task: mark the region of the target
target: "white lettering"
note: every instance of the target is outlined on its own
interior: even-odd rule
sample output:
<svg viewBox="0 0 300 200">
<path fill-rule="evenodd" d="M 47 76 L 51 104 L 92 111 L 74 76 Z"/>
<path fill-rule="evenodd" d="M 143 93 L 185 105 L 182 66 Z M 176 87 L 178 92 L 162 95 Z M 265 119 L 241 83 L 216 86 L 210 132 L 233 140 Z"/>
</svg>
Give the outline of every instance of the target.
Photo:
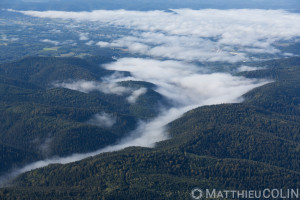
<svg viewBox="0 0 300 200">
<path fill-rule="evenodd" d="M 254 190 L 250 190 L 248 193 L 248 198 L 254 198 L 254 193 L 255 191 Z M 246 198 L 247 198 L 247 197 L 246 196 Z"/>
<path fill-rule="evenodd" d="M 270 189 L 265 189 L 263 192 L 263 197 L 266 198 L 270 198 Z M 268 192 L 268 195 L 265 193 Z"/>
<path fill-rule="evenodd" d="M 213 189 L 211 194 L 209 190 L 210 189 L 206 189 L 206 198 L 216 198 L 216 189 Z"/>
<path fill-rule="evenodd" d="M 291 198 L 299 198 L 299 189 L 296 190 L 296 191 L 292 189 L 291 192 Z"/>
<path fill-rule="evenodd" d="M 273 198 L 278 198 L 280 194 L 278 189 L 273 189 L 271 192 L 272 199 Z"/>
</svg>

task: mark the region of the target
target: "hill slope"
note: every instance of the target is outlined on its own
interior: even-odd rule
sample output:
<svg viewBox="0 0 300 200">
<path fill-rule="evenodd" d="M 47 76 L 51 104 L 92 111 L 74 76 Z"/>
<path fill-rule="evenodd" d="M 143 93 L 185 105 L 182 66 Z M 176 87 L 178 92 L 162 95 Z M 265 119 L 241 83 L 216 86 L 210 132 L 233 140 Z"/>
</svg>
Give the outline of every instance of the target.
<svg viewBox="0 0 300 200">
<path fill-rule="evenodd" d="M 272 74 L 277 72 L 276 81 L 256 89 L 246 94 L 244 103 L 207 106 L 195 109 L 187 113 L 181 118 L 169 124 L 169 129 L 172 139 L 159 143 L 155 149 L 137 148 L 129 148 L 119 152 L 103 154 L 77 162 L 64 165 L 53 165 L 26 173 L 18 178 L 14 187 L 2 189 L 0 197 L 8 199 L 127 199 L 189 199 L 190 191 L 195 187 L 211 189 L 237 189 L 242 190 L 272 188 L 297 188 L 300 183 L 300 170 L 299 166 L 300 154 L 300 130 L 299 99 L 300 71 L 299 58 L 292 59 L 275 60 L 276 66 L 271 65 L 263 72 Z M 261 76 L 262 72 L 249 72 L 243 75 L 255 77 L 255 73 Z"/>
<path fill-rule="evenodd" d="M 60 87 L 54 87 L 52 82 L 77 81 L 93 81 L 101 83 L 103 77 L 113 74 L 114 71 L 105 70 L 98 65 L 113 61 L 104 57 L 92 57 L 85 60 L 74 58 L 29 57 L 15 62 L 0 65 L 0 134 L 1 154 L 0 163 L 4 163 L 0 168 L 0 175 L 10 169 L 30 162 L 55 155 L 64 156 L 76 153 L 90 152 L 114 143 L 135 128 L 139 119 L 147 120 L 155 116 L 159 110 L 153 109 L 165 101 L 161 95 L 154 91 L 155 86 L 144 82 L 127 82 L 118 83 L 120 87 L 124 87 L 131 91 L 141 88 L 147 88 L 146 92 L 137 99 L 135 103 L 128 103 L 126 95 L 107 94 L 100 91 L 96 91 L 87 93 Z M 97 120 L 90 124 L 90 120 L 103 115 L 105 119 L 113 122 L 109 127 L 101 125 Z M 129 72 L 123 72 L 126 76 Z"/>
</svg>

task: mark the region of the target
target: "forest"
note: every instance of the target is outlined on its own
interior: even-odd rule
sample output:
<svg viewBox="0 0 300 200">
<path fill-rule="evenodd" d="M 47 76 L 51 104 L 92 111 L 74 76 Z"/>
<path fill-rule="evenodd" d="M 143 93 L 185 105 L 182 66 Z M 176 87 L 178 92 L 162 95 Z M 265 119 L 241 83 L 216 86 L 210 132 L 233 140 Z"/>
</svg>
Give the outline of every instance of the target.
<svg viewBox="0 0 300 200">
<path fill-rule="evenodd" d="M 70 79 L 75 80 L 86 80 L 93 81 L 99 80 L 103 77 L 115 73 L 101 68 L 97 65 L 112 61 L 111 59 L 104 57 L 91 57 L 85 61 L 79 58 L 32 57 L 31 57 L 27 57 L 19 61 L 0 65 L 0 139 L 0 160 L 1 164 L 0 169 L 0 175 L 14 167 L 20 167 L 26 163 L 50 157 L 54 155 L 65 156 L 74 153 L 82 153 L 94 151 L 113 143 L 125 135 L 136 127 L 138 119 L 151 119 L 157 114 L 158 110 L 152 109 L 168 102 L 159 94 L 153 90 L 155 86 L 149 83 L 136 81 L 124 81 L 119 83 L 119 86 L 135 90 L 139 88 L 147 88 L 147 92 L 138 99 L 134 104 L 130 104 L 125 98 L 127 97 L 114 94 L 108 94 L 101 92 L 94 92 L 86 93 L 70 89 L 52 86 L 53 81 L 66 80 Z M 116 123 L 111 128 L 101 127 L 94 123 L 88 123 L 89 120 L 99 113 L 105 113 L 115 119 Z"/>
<path fill-rule="evenodd" d="M 237 190 L 275 188 L 299 188 L 300 181 L 300 57 L 286 58 L 252 64 L 266 67 L 260 71 L 241 72 L 236 75 L 252 78 L 265 78 L 273 81 L 245 94 L 243 102 L 199 107 L 186 113 L 180 118 L 168 124 L 170 139 L 157 143 L 156 148 L 130 147 L 120 151 L 102 154 L 65 165 L 55 164 L 28 172 L 18 177 L 10 187 L 0 189 L 0 199 L 189 199 L 191 190 L 195 187 L 209 189 L 233 189 Z M 38 134 L 49 130 L 55 149 L 49 155 L 66 155 L 75 149 L 81 152 L 87 152 L 116 141 L 126 130 L 132 130 L 136 125 L 137 118 L 150 119 L 156 114 L 154 107 L 162 103 L 167 104 L 167 100 L 154 91 L 155 85 L 144 82 L 122 82 L 123 86 L 136 88 L 147 87 L 147 93 L 132 106 L 119 96 L 96 93 L 86 93 L 60 88 L 48 88 L 52 77 L 65 79 L 69 77 L 97 79 L 91 72 L 98 70 L 98 74 L 108 74 L 113 72 L 95 68 L 95 59 L 99 62 L 99 58 L 92 58 L 86 60 L 71 58 L 27 58 L 20 61 L 0 66 L 1 80 L 0 88 L 1 130 L 1 171 L 3 172 L 12 167 L 12 161 L 16 161 L 20 164 L 39 159 L 45 156 L 39 149 L 27 148 L 35 137 L 38 144 L 42 143 L 50 136 Z M 110 112 L 124 123 L 109 130 L 84 123 L 94 114 L 102 111 Z M 91 137 L 83 137 L 83 133 L 87 134 Z M 103 62 L 108 62 L 103 57 Z M 69 71 L 73 73 L 63 73 Z"/>
</svg>

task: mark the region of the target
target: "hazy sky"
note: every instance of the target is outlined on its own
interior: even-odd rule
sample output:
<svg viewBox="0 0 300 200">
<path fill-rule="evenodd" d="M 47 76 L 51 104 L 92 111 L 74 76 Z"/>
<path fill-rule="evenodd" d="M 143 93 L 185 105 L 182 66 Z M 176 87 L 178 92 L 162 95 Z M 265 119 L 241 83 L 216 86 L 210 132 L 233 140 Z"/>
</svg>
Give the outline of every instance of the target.
<svg viewBox="0 0 300 200">
<path fill-rule="evenodd" d="M 37 10 L 55 10 L 78 11 L 89 11 L 97 9 L 119 9 L 142 10 L 155 10 L 157 9 L 162 10 L 180 8 L 184 8 L 201 9 L 205 8 L 224 9 L 250 8 L 269 9 L 283 9 L 296 11 L 300 10 L 299 0 L 208 0 L 150 0 L 152 1 L 146 0 L 101 0 L 34 0 L 0 0 L 0 8 L 6 8 L 21 9 L 30 10 L 28 9 Z"/>
</svg>

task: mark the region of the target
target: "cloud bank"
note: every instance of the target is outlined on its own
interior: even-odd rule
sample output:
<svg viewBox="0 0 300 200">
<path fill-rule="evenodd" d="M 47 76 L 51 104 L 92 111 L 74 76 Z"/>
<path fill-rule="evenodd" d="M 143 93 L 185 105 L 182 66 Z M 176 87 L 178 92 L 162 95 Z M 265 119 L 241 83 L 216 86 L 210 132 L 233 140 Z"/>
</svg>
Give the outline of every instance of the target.
<svg viewBox="0 0 300 200">
<path fill-rule="evenodd" d="M 111 128 L 116 122 L 116 117 L 113 116 L 107 113 L 103 112 L 102 113 L 94 115 L 87 123 L 101 127 L 106 128 Z"/>
<path fill-rule="evenodd" d="M 60 42 L 48 39 L 45 39 L 41 40 L 41 42 L 53 44 L 52 45 L 58 46 L 60 43 Z"/>
<path fill-rule="evenodd" d="M 89 35 L 88 33 L 80 33 L 79 36 L 79 40 L 86 41 L 84 40 L 89 40 L 88 34 Z"/>
<path fill-rule="evenodd" d="M 241 66 L 237 69 L 237 72 L 239 72 L 252 71 L 266 69 L 263 67 L 256 67 L 243 65 Z"/>
<path fill-rule="evenodd" d="M 154 147 L 157 142 L 168 139 L 169 137 L 166 126 L 170 122 L 178 118 L 184 113 L 199 106 L 206 105 L 225 103 L 242 102 L 241 95 L 254 88 L 270 82 L 266 80 L 250 79 L 242 77 L 237 77 L 230 74 L 217 72 L 209 73 L 195 65 L 189 63 L 171 60 L 161 61 L 152 59 L 132 58 L 124 58 L 114 62 L 103 66 L 107 69 L 121 71 L 129 71 L 132 77 L 123 77 L 115 75 L 106 78 L 105 81 L 110 80 L 113 85 L 118 81 L 127 80 L 140 80 L 150 82 L 156 84 L 156 91 L 158 92 L 173 102 L 173 108 L 162 110 L 159 116 L 149 122 L 145 122 L 141 121 L 138 127 L 115 145 L 111 145 L 97 151 L 85 154 L 76 154 L 62 158 L 52 158 L 32 163 L 22 168 L 16 169 L 4 176 L 0 177 L 0 186 L 6 185 L 19 174 L 55 163 L 65 164 L 76 161 L 105 152 L 110 152 L 120 150 L 132 146 Z M 69 83 L 62 83 L 56 86 L 61 86 L 85 92 L 89 92 L 101 88 L 101 83 L 84 81 Z M 105 113 L 101 113 L 93 117 L 89 122 L 104 127 L 111 127 L 115 122 L 115 118 Z M 146 92 L 146 88 L 141 88 L 132 92 L 127 101 L 134 102 L 138 97 Z M 108 89 L 120 94 L 125 90 L 114 86 L 113 89 Z"/>
<path fill-rule="evenodd" d="M 74 154 L 70 156 L 61 158 L 56 157 L 32 163 L 22 168 L 16 169 L 4 176 L 0 177 L 0 186 L 7 185 L 16 177 L 22 173 L 49 165 L 55 163 L 64 164 L 80 160 L 106 152 L 110 152 L 120 150 L 132 146 L 154 147 L 157 142 L 168 139 L 169 137 L 166 126 L 170 122 L 178 118 L 187 111 L 202 105 L 208 105 L 222 103 L 242 102 L 240 96 L 246 92 L 254 88 L 269 82 L 266 80 L 248 79 L 243 77 L 237 77 L 224 73 L 214 73 L 206 74 L 195 65 L 190 64 L 177 61 L 161 61 L 149 59 L 133 58 L 125 58 L 104 66 L 109 69 L 130 71 L 132 75 L 131 80 L 141 80 L 151 82 L 157 84 L 157 91 L 173 101 L 174 107 L 168 109 L 162 110 L 161 114 L 156 118 L 149 122 L 140 122 L 139 126 L 131 134 L 114 145 L 111 145 L 97 151 L 85 154 Z M 103 126 L 111 126 L 115 123 L 115 119 L 111 116 L 105 113 L 101 113 L 93 117 L 89 122 Z M 128 80 L 128 77 L 121 77 L 113 75 L 111 78 L 112 82 L 124 79 Z M 133 96 L 138 96 L 147 91 L 142 88 L 133 92 Z"/>
<path fill-rule="evenodd" d="M 110 70 L 125 71 L 130 71 L 133 80 L 140 80 L 153 83 L 157 86 L 156 91 L 169 99 L 177 106 L 182 107 L 194 105 L 207 105 L 224 103 L 241 102 L 240 96 L 250 90 L 267 82 L 266 80 L 248 79 L 241 77 L 233 76 L 228 73 L 222 73 L 218 72 L 206 73 L 205 70 L 193 64 L 189 63 L 171 60 L 161 61 L 152 59 L 132 58 L 123 58 L 115 62 L 104 65 L 105 68 Z M 113 82 L 115 77 L 110 77 Z M 117 78 L 117 82 L 123 79 Z M 129 79 L 126 76 L 125 79 Z"/>
<path fill-rule="evenodd" d="M 88 154 L 76 154 L 63 158 L 55 158 L 36 162 L 14 171 L 0 180 L 5 181 L 21 173 L 53 163 L 59 163 L 63 164 L 83 159 L 100 153 L 119 150 L 131 146 L 155 147 L 155 143 L 169 138 L 165 125 L 181 116 L 185 112 L 199 106 L 226 103 L 234 103 L 241 102 L 243 94 L 254 88 L 270 82 L 267 80 L 249 79 L 222 72 L 211 72 L 198 66 L 190 61 L 200 61 L 213 62 L 217 61 L 236 62 L 250 59 L 250 55 L 254 53 L 260 53 L 275 54 L 281 52 L 273 46 L 274 42 L 293 39 L 300 36 L 299 14 L 278 10 L 200 10 L 180 9 L 168 11 L 151 11 L 145 12 L 120 10 L 116 11 L 71 12 L 51 11 L 42 12 L 34 11 L 22 11 L 23 14 L 39 17 L 70 19 L 81 21 L 93 21 L 104 25 L 122 27 L 132 30 L 126 35 L 121 35 L 106 41 L 98 41 L 97 45 L 101 47 L 119 47 L 126 48 L 133 53 L 150 56 L 152 58 L 123 58 L 103 66 L 108 70 L 125 71 L 130 72 L 131 76 L 125 77 L 115 75 L 108 77 L 101 83 L 93 81 L 77 81 L 61 83 L 55 83 L 55 87 L 63 87 L 84 92 L 99 91 L 106 93 L 120 95 L 127 95 L 128 102 L 135 103 L 139 97 L 148 91 L 144 88 L 134 90 L 120 86 L 116 82 L 127 80 L 133 80 L 150 82 L 156 85 L 156 91 L 171 101 L 173 107 L 162 109 L 159 116 L 148 122 L 141 121 L 136 129 L 118 143 Z M 102 113 L 91 119 L 95 123 L 103 123 L 112 127 L 113 118 Z M 242 71 L 251 69 L 245 65 L 238 69 Z M 163 60 L 157 58 L 168 58 Z"/>
<path fill-rule="evenodd" d="M 256 87 L 260 86 L 269 82 L 268 80 L 248 79 L 244 77 L 240 77 L 234 76 L 228 73 L 212 72 L 208 73 L 207 70 L 203 69 L 196 65 L 185 62 L 170 60 L 161 61 L 153 59 L 133 58 L 123 58 L 103 66 L 103 67 L 109 70 L 124 71 L 130 72 L 130 76 L 126 77 L 119 76 L 115 74 L 104 79 L 106 82 L 110 81 L 110 84 L 115 84 L 120 81 L 128 80 L 143 81 L 154 83 L 156 86 L 156 91 L 171 101 L 173 106 L 168 109 L 163 109 L 158 117 L 149 122 L 140 122 L 139 126 L 128 137 L 121 140 L 118 144 L 110 146 L 104 149 L 116 150 L 131 146 L 135 146 L 154 147 L 155 143 L 164 140 L 168 138 L 168 134 L 165 128 L 165 125 L 181 116 L 185 112 L 191 109 L 199 106 L 226 103 L 236 103 L 244 100 L 240 97 L 248 91 Z M 65 87 L 85 91 L 93 90 L 100 87 L 95 83 L 91 84 L 88 82 L 75 82 L 70 85 L 62 85 Z M 131 92 L 131 94 L 127 99 L 130 103 L 134 103 L 139 96 L 147 92 L 146 88 L 141 88 Z M 101 119 L 106 118 L 102 114 Z"/>
<path fill-rule="evenodd" d="M 118 85 L 119 76 L 113 75 L 109 78 L 106 77 L 103 82 L 80 80 L 68 82 L 59 82 L 53 83 L 54 88 L 55 87 L 60 87 L 78 91 L 82 92 L 87 93 L 94 91 L 98 91 L 102 92 L 106 94 L 125 95 L 129 96 L 126 98 L 128 102 L 132 104 L 136 103 L 136 102 L 139 97 L 147 92 L 147 88 L 140 88 L 135 90 L 131 88 L 125 87 Z M 121 78 L 120 80 L 127 80 L 122 78 Z"/>
<path fill-rule="evenodd" d="M 113 10 L 97 10 L 90 12 L 38 11 L 20 11 L 21 13 L 35 17 L 71 19 L 82 22 L 87 21 L 101 23 L 101 25 L 120 27 L 132 30 L 126 35 L 120 35 L 118 38 L 114 37 L 107 41 L 98 41 L 97 45 L 101 47 L 124 48 L 133 53 L 154 57 L 190 61 L 214 61 L 237 62 L 251 59 L 250 57 L 256 54 L 281 54 L 280 50 L 273 45 L 276 42 L 290 40 L 300 36 L 300 15 L 296 13 L 291 13 L 281 10 L 256 10 L 247 9 L 225 10 L 206 9 L 202 10 L 180 9 L 175 9 L 168 11 L 149 11 L 145 12 L 139 11 Z"/>
<path fill-rule="evenodd" d="M 136 103 L 136 102 L 139 97 L 147 92 L 147 89 L 145 88 L 142 88 L 138 89 L 132 92 L 132 93 L 128 98 L 127 96 L 127 101 L 132 104 Z"/>
<path fill-rule="evenodd" d="M 103 83 L 92 81 L 79 80 L 79 81 L 56 83 L 52 84 L 56 87 L 60 87 L 67 88 L 72 90 L 76 90 L 81 92 L 88 93 L 92 91 L 98 91 L 102 92 L 106 94 L 110 94 L 123 95 L 130 92 L 130 89 L 125 87 L 120 86 L 116 83 L 106 83 L 108 82 Z"/>
</svg>

